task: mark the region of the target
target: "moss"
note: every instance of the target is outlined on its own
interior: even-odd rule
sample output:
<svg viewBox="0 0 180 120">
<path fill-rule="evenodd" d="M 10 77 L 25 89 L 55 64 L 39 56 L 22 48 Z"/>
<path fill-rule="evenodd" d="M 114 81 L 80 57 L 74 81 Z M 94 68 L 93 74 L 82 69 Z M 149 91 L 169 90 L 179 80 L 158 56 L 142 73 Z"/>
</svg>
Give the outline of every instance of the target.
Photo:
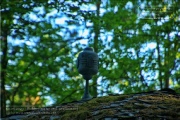
<svg viewBox="0 0 180 120">
<path fill-rule="evenodd" d="M 107 116 L 107 115 L 111 116 L 115 114 L 114 113 L 115 111 L 111 109 L 104 109 L 100 111 L 100 113 L 102 116 L 103 117 Z"/>
<path fill-rule="evenodd" d="M 108 116 L 109 117 L 114 117 L 115 113 L 115 110 L 109 109 L 103 109 L 99 111 L 98 115 L 94 116 L 93 117 L 95 120 L 98 120 Z M 92 116 L 90 116 L 91 117 L 92 119 Z"/>
<path fill-rule="evenodd" d="M 67 114 L 64 114 L 61 118 L 61 120 L 70 120 L 74 119 L 77 120 L 75 119 L 81 120 L 85 120 L 90 114 L 91 113 L 86 110 L 84 111 L 85 110 L 80 110 L 76 112 L 71 112 Z"/>
<path fill-rule="evenodd" d="M 128 104 L 130 103 L 124 105 L 124 107 L 125 109 L 130 110 L 134 108 L 134 107 L 132 103 Z"/>
<path fill-rule="evenodd" d="M 116 117 L 119 119 L 128 119 L 135 118 L 139 117 L 143 119 L 150 118 L 155 120 L 158 119 L 179 119 L 180 117 L 180 96 L 178 95 L 174 95 L 161 93 L 157 94 L 158 93 L 152 93 L 148 94 L 144 93 L 145 94 L 135 95 L 127 95 L 109 96 L 94 98 L 88 101 L 75 103 L 73 102 L 66 105 L 62 105 L 59 110 L 60 111 L 55 111 L 59 114 L 56 115 L 62 120 L 73 120 L 98 119 Z M 42 116 L 36 115 L 31 115 L 25 120 L 32 119 L 38 119 Z M 62 111 L 61 109 L 62 106 Z"/>
<path fill-rule="evenodd" d="M 80 119 L 78 120 L 85 119 L 92 114 L 89 111 L 96 109 L 97 109 L 102 105 L 109 104 L 114 101 L 119 101 L 124 99 L 130 96 L 128 95 L 121 95 L 117 96 L 110 96 L 95 98 L 86 102 L 81 105 L 78 106 L 78 110 L 77 111 L 69 112 L 65 112 L 61 118 L 63 120 L 69 120 L 71 118 Z M 112 113 L 112 111 L 110 110 L 106 111 L 106 110 L 101 111 L 103 112 L 102 116 L 104 115 L 108 115 Z"/>
<path fill-rule="evenodd" d="M 115 101 L 119 101 L 124 99 L 130 96 L 128 95 L 120 95 L 118 96 L 107 96 L 103 97 L 95 98 L 87 102 L 88 104 L 95 103 L 99 103 L 97 104 L 102 103 L 107 103 Z"/>
</svg>

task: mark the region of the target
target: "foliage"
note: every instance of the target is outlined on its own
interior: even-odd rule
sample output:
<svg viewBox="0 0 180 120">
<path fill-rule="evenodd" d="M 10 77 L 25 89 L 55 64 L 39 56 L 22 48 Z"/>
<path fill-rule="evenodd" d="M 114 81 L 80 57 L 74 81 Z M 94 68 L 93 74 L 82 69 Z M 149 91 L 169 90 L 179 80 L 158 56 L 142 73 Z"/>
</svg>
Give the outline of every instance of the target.
<svg viewBox="0 0 180 120">
<path fill-rule="evenodd" d="M 1 1 L 1 44 L 2 48 L 1 57 L 1 86 L 2 95 L 8 106 L 14 106 L 18 105 L 25 106 L 29 105 L 38 106 L 45 106 L 47 103 L 47 96 L 49 96 L 58 104 L 64 102 L 81 99 L 83 92 L 84 81 L 77 71 L 76 66 L 76 58 L 78 54 L 85 46 L 82 42 L 86 42 L 89 46 L 93 47 L 98 54 L 100 59 L 99 64 L 99 73 L 93 79 L 91 83 L 91 92 L 93 96 L 102 95 L 106 95 L 110 93 L 120 92 L 126 93 L 139 92 L 170 87 L 179 90 L 180 88 L 180 60 L 180 47 L 179 16 L 180 10 L 178 4 L 180 4 L 178 0 L 160 2 L 156 1 L 143 0 L 141 3 L 133 0 L 125 1 L 117 1 L 113 0 L 105 1 L 96 0 L 78 1 L 58 1 L 50 0 L 42 1 L 38 0 L 30 1 L 15 1 L 11 2 L 6 0 Z M 142 17 L 143 10 L 148 13 Z M 5 92 L 3 93 L 4 88 Z"/>
</svg>

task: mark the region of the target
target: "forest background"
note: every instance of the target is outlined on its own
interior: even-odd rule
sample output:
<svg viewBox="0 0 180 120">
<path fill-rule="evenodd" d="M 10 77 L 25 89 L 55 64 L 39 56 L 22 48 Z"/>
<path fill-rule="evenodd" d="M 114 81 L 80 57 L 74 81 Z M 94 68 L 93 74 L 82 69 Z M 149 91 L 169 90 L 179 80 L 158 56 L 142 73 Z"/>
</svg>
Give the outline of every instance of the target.
<svg viewBox="0 0 180 120">
<path fill-rule="evenodd" d="M 51 104 L 59 104 L 75 100 L 80 100 L 84 91 L 84 80 L 77 70 L 76 65 L 76 60 L 79 53 L 87 46 L 93 47 L 95 52 L 97 52 L 99 57 L 99 71 L 90 82 L 90 92 L 92 96 L 103 96 L 114 93 L 119 93 L 124 94 L 142 92 L 167 88 L 171 88 L 180 93 L 180 5 L 180 0 L 88 0 L 21 0 L 15 1 L 1 0 L 0 4 L 1 28 L 0 38 L 1 46 L 1 115 L 4 116 L 6 107 L 19 106 L 24 107 L 31 106 L 40 107 L 47 106 Z"/>
</svg>

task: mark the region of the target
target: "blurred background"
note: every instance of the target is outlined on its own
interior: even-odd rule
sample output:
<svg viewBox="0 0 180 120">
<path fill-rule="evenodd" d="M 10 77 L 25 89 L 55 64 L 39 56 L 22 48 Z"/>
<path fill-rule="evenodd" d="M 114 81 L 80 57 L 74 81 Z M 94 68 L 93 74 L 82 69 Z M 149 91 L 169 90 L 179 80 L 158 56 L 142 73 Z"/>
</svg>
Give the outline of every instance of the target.
<svg viewBox="0 0 180 120">
<path fill-rule="evenodd" d="M 78 72 L 76 66 L 76 60 L 79 53 L 87 46 L 93 47 L 99 58 L 99 71 L 90 82 L 90 94 L 95 97 L 118 93 L 125 94 L 157 90 L 164 88 L 171 88 L 180 93 L 180 5 L 180 0 L 101 0 L 19 0 L 17 1 L 3 0 L 0 3 L 1 29 L 0 39 L 1 45 L 1 52 L 0 50 L 1 59 L 1 115 L 5 114 L 4 108 L 8 107 L 17 106 L 25 107 L 30 106 L 41 107 L 60 104 L 65 102 L 69 102 L 75 100 L 80 100 L 83 95 L 85 81 Z"/>
</svg>

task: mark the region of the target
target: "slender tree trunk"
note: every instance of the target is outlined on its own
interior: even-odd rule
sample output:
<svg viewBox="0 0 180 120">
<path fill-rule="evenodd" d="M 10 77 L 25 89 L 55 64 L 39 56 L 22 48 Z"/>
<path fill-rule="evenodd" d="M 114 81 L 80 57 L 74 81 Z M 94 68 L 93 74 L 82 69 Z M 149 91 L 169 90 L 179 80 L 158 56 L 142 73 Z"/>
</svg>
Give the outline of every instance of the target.
<svg viewBox="0 0 180 120">
<path fill-rule="evenodd" d="M 6 114 L 6 96 L 5 92 L 6 94 L 5 87 L 6 75 L 7 63 L 8 65 L 7 60 L 8 62 L 7 57 L 7 52 L 8 48 L 7 41 L 7 35 L 8 34 L 4 35 L 1 41 L 2 41 L 2 51 L 3 53 L 1 63 L 2 67 L 1 74 L 1 117 L 4 117 Z"/>
<path fill-rule="evenodd" d="M 165 54 L 164 61 L 165 59 L 164 63 L 165 62 L 164 66 L 166 67 L 165 72 L 164 81 L 165 79 L 165 88 L 169 88 L 169 82 L 170 74 L 170 70 L 172 66 L 170 65 L 172 64 L 170 59 L 172 59 L 170 56 L 170 52 L 169 54 L 170 50 L 170 38 L 168 33 L 168 40 L 167 38 L 168 43 L 165 43 L 168 45 L 165 45 L 164 49 L 165 47 Z"/>
<path fill-rule="evenodd" d="M 164 88 L 168 88 L 169 86 L 169 79 L 168 75 L 169 77 L 168 73 L 169 69 L 169 67 L 168 63 L 169 65 L 168 60 L 168 48 L 165 48 L 165 52 L 164 61 L 164 66 L 166 66 L 166 68 L 164 72 L 164 79 L 165 85 L 164 83 Z"/>
<path fill-rule="evenodd" d="M 99 17 L 100 9 L 101 0 L 97 0 L 96 5 L 96 9 L 97 7 L 96 12 L 96 18 L 97 18 L 95 22 L 94 20 L 94 28 L 95 34 L 93 48 L 94 46 L 94 50 L 97 54 L 98 52 L 98 38 L 100 33 L 99 20 L 98 21 Z M 93 80 L 92 95 L 95 97 L 97 97 L 97 77 L 94 77 Z"/>
<path fill-rule="evenodd" d="M 159 74 L 159 76 L 160 86 L 161 90 L 163 88 L 162 79 L 162 70 L 161 72 L 162 68 L 161 61 L 160 48 L 160 43 L 158 42 L 160 42 L 157 37 L 157 48 L 158 60 L 157 58 L 158 62 L 159 72 L 158 70 Z"/>
</svg>

